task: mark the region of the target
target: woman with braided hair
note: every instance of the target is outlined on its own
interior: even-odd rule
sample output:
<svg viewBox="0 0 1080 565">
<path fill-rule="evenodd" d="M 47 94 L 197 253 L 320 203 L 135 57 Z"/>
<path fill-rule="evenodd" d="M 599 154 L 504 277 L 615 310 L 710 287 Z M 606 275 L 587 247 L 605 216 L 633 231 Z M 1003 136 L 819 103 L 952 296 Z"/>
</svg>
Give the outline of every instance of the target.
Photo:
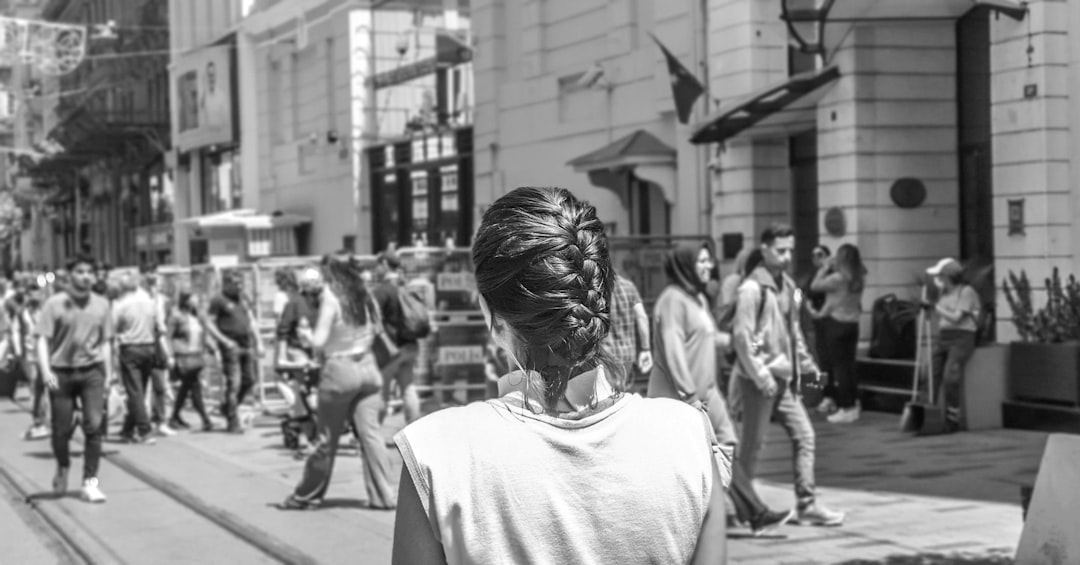
<svg viewBox="0 0 1080 565">
<path fill-rule="evenodd" d="M 724 489 L 711 430 L 702 413 L 681 402 L 617 393 L 611 383 L 619 365 L 611 362 L 600 345 L 608 331 L 613 275 L 603 226 L 592 207 L 564 189 L 524 187 L 504 195 L 485 212 L 475 239 L 473 257 L 480 304 L 493 338 L 517 370 L 499 379 L 500 398 L 435 412 L 407 426 L 395 439 L 405 463 L 399 487 L 393 558 L 394 564 L 551 563 L 722 563 L 725 559 Z"/>
</svg>

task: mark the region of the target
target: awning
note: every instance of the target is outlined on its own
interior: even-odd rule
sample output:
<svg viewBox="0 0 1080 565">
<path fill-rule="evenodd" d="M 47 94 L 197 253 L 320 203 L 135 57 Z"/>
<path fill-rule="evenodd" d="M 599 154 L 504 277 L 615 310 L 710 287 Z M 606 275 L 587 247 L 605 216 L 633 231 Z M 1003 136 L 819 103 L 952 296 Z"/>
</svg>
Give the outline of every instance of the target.
<svg viewBox="0 0 1080 565">
<path fill-rule="evenodd" d="M 674 202 L 676 183 L 676 150 L 645 130 L 638 130 L 601 148 L 578 157 L 567 162 L 577 172 L 587 173 L 592 184 L 615 190 L 622 197 L 626 197 L 618 187 L 624 184 L 623 178 L 628 171 L 633 171 L 634 176 L 658 185 L 669 202 Z"/>
<path fill-rule="evenodd" d="M 638 130 L 601 148 L 571 160 L 567 164 L 571 166 L 578 172 L 587 172 L 599 169 L 607 169 L 644 164 L 674 164 L 676 160 L 676 150 L 644 130 Z"/>
<path fill-rule="evenodd" d="M 180 220 L 178 224 L 191 226 L 205 229 L 210 228 L 240 227 L 248 230 L 265 229 L 284 227 L 294 227 L 310 223 L 310 218 L 294 214 L 276 212 L 272 214 L 258 214 L 252 209 L 239 209 L 193 217 Z"/>
<path fill-rule="evenodd" d="M 707 117 L 695 127 L 691 139 L 692 144 L 721 143 L 740 134 L 755 138 L 767 138 L 786 137 L 814 129 L 817 125 L 816 108 L 820 100 L 840 76 L 839 68 L 834 65 L 821 70 L 802 73 L 724 107 Z"/>
<path fill-rule="evenodd" d="M 1015 18 L 1021 18 L 1029 9 L 1022 0 L 835 0 L 827 16 L 830 22 L 848 23 L 858 21 L 889 20 L 919 20 L 952 19 L 960 18 L 976 7 L 984 6 L 1001 12 Z M 821 4 L 820 0 L 786 0 L 792 12 L 812 12 L 818 10 Z"/>
</svg>

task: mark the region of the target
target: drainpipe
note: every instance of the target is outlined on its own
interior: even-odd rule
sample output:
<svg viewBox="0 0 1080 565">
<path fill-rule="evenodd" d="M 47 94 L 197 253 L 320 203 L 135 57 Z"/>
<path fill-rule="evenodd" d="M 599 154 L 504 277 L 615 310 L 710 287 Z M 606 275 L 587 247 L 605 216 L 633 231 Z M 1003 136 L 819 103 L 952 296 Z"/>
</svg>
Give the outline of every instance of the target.
<svg viewBox="0 0 1080 565">
<path fill-rule="evenodd" d="M 704 87 L 703 101 L 697 105 L 698 110 L 694 113 L 701 121 L 707 116 L 712 106 L 708 69 L 709 54 L 708 49 L 708 4 L 709 0 L 691 0 L 691 19 L 693 27 L 693 60 Z M 713 201 L 708 169 L 709 157 L 709 144 L 701 144 L 696 147 L 694 163 L 696 180 L 698 188 L 701 214 L 699 221 L 699 233 L 708 235 L 712 239 L 712 229 Z"/>
</svg>

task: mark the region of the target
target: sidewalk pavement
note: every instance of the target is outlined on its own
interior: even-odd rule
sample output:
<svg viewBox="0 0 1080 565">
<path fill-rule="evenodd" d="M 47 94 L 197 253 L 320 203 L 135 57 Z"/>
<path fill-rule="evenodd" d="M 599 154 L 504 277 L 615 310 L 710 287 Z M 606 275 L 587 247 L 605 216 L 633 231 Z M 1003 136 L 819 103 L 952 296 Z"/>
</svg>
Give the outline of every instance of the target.
<svg viewBox="0 0 1080 565">
<path fill-rule="evenodd" d="M 1000 430 L 921 438 L 904 437 L 896 430 L 897 416 L 868 412 L 858 424 L 841 426 L 817 420 L 817 480 L 821 503 L 848 512 L 846 525 L 836 528 L 786 526 L 769 538 L 751 538 L 746 530 L 729 531 L 729 562 L 743 564 L 799 564 L 1008 563 L 1016 549 L 1021 529 L 1020 487 L 1033 484 L 1047 434 L 1012 430 Z M 116 446 L 115 463 L 134 465 L 226 516 L 248 525 L 280 543 L 291 546 L 313 562 L 334 562 L 361 557 L 364 562 L 389 563 L 395 513 L 365 509 L 359 502 L 364 497 L 363 474 L 355 449 L 341 449 L 326 504 L 317 512 L 285 512 L 274 508 L 298 482 L 303 464 L 282 446 L 277 417 L 259 416 L 246 435 L 186 433 L 160 440 L 156 446 Z M 793 506 L 791 447 L 781 427 L 773 425 L 759 467 L 758 490 L 774 509 Z M 383 432 L 388 441 L 405 424 L 399 412 L 388 419 Z M 390 448 L 395 481 L 400 473 L 401 461 L 395 448 Z M 23 426 L 3 426 L 6 434 L 22 432 Z M 933 561 L 932 555 L 948 556 L 947 560 Z M 106 474 L 102 485 L 108 489 L 110 478 Z"/>
</svg>

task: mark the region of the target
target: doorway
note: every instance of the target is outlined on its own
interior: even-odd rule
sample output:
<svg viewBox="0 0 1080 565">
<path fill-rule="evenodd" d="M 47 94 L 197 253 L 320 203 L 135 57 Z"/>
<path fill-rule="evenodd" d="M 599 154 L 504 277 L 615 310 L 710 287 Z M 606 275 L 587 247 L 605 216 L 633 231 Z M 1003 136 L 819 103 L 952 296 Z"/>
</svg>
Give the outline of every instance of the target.
<svg viewBox="0 0 1080 565">
<path fill-rule="evenodd" d="M 813 274 L 812 250 L 818 245 L 820 237 L 819 223 L 817 134 L 816 129 L 789 138 L 789 168 L 791 176 L 790 206 L 792 227 L 795 234 L 796 244 L 793 271 L 797 281 Z"/>
</svg>

